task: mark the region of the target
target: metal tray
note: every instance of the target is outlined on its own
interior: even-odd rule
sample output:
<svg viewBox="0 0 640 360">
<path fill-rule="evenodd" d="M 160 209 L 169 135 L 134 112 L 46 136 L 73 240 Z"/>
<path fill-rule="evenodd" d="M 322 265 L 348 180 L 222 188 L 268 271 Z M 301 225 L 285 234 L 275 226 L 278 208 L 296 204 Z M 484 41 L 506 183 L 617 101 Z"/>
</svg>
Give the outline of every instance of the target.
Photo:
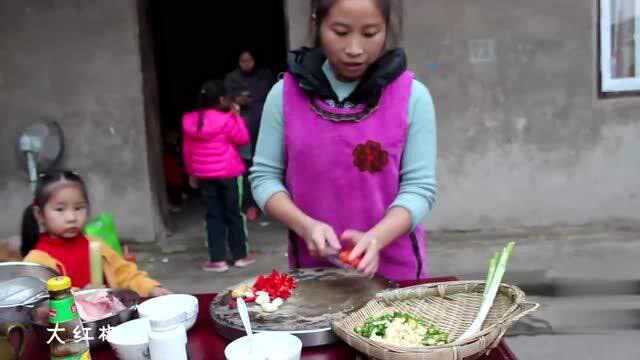
<svg viewBox="0 0 640 360">
<path fill-rule="evenodd" d="M 389 288 L 398 287 L 393 282 L 377 277 L 371 278 L 365 277 L 354 271 L 333 268 L 329 269 L 319 268 L 315 269 L 294 269 L 289 274 L 298 280 L 298 285 L 293 295 L 274 313 L 263 312 L 257 304 L 249 304 L 249 311 L 253 330 L 258 332 L 271 331 L 282 331 L 290 333 L 300 338 L 304 347 L 319 346 L 333 343 L 338 340 L 331 328 L 332 322 L 350 312 L 358 309 L 367 303 L 376 293 Z M 220 335 L 232 340 L 244 335 L 244 329 L 236 309 L 231 309 L 227 306 L 229 299 L 229 291 L 243 284 L 252 285 L 256 278 L 251 278 L 218 294 L 210 306 L 210 314 L 217 330 Z"/>
</svg>

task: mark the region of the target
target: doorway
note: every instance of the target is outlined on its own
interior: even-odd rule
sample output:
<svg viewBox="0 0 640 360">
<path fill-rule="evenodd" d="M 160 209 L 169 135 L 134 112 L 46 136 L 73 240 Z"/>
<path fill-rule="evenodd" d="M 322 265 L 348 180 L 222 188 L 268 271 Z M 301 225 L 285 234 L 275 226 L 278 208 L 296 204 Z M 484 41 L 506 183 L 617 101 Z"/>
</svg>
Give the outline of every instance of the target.
<svg viewBox="0 0 640 360">
<path fill-rule="evenodd" d="M 163 168 L 151 169 L 152 175 L 160 175 L 164 172 L 164 184 L 157 187 L 156 192 L 166 188 L 166 194 L 157 194 L 164 221 L 170 232 L 176 234 L 202 221 L 203 210 L 197 194 L 190 190 L 185 180 L 180 200 L 176 198 L 175 189 L 171 189 L 171 157 L 181 165 L 181 120 L 182 114 L 195 108 L 199 88 L 207 80 L 224 79 L 225 75 L 237 68 L 238 58 L 242 51 L 249 50 L 255 55 L 257 67 L 269 69 L 274 75 L 286 70 L 287 44 L 287 33 L 284 0 L 254 1 L 210 1 L 170 2 L 145 0 L 142 11 L 145 17 L 142 32 L 146 32 L 149 40 L 150 64 L 154 69 L 155 90 L 153 96 L 147 91 L 146 97 L 154 96 L 157 101 L 151 101 L 152 112 L 156 112 L 154 121 L 159 124 L 157 134 L 160 138 L 153 148 L 161 149 L 164 160 L 155 159 L 154 163 Z M 147 74 L 149 69 L 142 69 Z"/>
</svg>

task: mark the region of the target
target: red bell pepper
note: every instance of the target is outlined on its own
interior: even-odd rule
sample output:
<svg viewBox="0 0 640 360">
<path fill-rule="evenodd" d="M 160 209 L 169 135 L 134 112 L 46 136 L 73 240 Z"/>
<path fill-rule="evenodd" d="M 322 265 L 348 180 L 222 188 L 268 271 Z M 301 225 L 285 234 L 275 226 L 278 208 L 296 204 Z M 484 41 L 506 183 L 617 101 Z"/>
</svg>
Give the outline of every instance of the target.
<svg viewBox="0 0 640 360">
<path fill-rule="evenodd" d="M 253 292 L 263 291 L 269 294 L 270 299 L 281 298 L 284 300 L 288 299 L 292 295 L 293 289 L 297 287 L 296 281 L 293 277 L 287 274 L 281 273 L 274 269 L 270 275 L 259 275 L 253 286 Z"/>
<path fill-rule="evenodd" d="M 351 250 L 345 250 L 339 253 L 339 260 L 345 264 L 346 264 L 353 267 L 353 268 L 357 268 L 362 258 L 357 258 L 353 260 L 349 260 L 349 258 L 351 254 Z"/>
</svg>

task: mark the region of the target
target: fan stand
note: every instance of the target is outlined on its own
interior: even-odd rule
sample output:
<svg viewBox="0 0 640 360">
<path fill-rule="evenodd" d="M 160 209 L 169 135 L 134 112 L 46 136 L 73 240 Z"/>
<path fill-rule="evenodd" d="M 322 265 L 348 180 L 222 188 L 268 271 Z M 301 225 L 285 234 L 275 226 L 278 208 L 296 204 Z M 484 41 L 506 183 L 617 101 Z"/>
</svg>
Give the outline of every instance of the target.
<svg viewBox="0 0 640 360">
<path fill-rule="evenodd" d="M 36 162 L 34 154 L 38 152 L 41 149 L 42 145 L 38 139 L 26 135 L 22 135 L 20 139 L 20 149 L 26 154 L 28 166 L 28 170 L 30 182 L 31 189 L 34 194 L 36 189 L 38 178 L 38 174 Z"/>
</svg>

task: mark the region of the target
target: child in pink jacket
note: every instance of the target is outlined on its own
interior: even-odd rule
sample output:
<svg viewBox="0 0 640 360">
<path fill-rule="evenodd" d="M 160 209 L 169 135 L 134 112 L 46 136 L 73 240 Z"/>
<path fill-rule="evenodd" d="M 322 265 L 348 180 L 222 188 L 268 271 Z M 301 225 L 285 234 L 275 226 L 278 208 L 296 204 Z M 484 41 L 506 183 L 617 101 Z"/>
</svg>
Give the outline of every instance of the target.
<svg viewBox="0 0 640 360">
<path fill-rule="evenodd" d="M 245 267 L 256 261 L 248 258 L 247 241 L 239 201 L 239 192 L 237 178 L 247 170 L 237 148 L 246 145 L 250 139 L 244 120 L 236 111 L 226 94 L 223 83 L 219 81 L 209 81 L 202 86 L 199 96 L 199 108 L 195 111 L 184 114 L 182 121 L 185 166 L 192 186 L 200 188 L 207 207 L 206 213 L 207 235 L 209 250 L 209 261 L 202 266 L 204 271 L 223 272 L 228 270 L 226 248 L 227 240 L 231 253 L 233 266 Z"/>
</svg>

